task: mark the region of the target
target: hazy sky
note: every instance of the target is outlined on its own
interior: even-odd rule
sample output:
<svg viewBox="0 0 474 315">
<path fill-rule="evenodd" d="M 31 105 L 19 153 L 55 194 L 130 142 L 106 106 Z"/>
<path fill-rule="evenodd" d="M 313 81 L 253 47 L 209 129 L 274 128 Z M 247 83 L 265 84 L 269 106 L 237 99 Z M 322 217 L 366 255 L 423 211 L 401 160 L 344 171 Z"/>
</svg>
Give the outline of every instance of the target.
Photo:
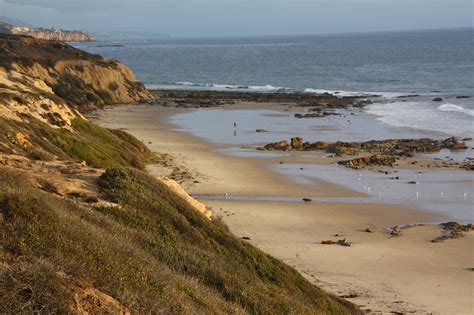
<svg viewBox="0 0 474 315">
<path fill-rule="evenodd" d="M 353 32 L 464 27 L 473 26 L 473 0 L 242 0 L 238 1 L 232 0 L 0 0 L 0 14 L 22 20 L 31 24 L 48 27 L 52 26 L 73 29 L 79 29 L 91 32 L 106 32 L 114 30 L 145 31 L 167 33 L 176 37 L 243 35 L 311 34 L 324 33 Z"/>
</svg>

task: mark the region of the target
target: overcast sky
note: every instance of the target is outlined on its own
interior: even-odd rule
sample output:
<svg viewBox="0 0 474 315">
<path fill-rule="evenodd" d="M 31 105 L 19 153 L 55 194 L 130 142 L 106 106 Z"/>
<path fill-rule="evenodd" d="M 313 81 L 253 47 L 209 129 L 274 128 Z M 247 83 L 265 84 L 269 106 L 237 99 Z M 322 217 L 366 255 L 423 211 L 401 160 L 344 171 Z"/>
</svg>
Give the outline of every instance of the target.
<svg viewBox="0 0 474 315">
<path fill-rule="evenodd" d="M 114 30 L 145 31 L 167 33 L 175 37 L 195 37 L 218 36 L 307 34 L 373 31 L 473 27 L 473 0 L 238 0 L 57 0 L 0 0 L 0 15 L 16 18 L 37 26 L 77 29 L 93 32 L 108 32 Z"/>
</svg>

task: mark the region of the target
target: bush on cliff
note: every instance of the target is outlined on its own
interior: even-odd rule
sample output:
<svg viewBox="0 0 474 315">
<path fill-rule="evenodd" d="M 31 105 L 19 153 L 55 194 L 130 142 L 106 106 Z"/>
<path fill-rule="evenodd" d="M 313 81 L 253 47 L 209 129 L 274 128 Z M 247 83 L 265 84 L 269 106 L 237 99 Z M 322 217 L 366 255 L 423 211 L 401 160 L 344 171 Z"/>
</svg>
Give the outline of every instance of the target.
<svg viewBox="0 0 474 315">
<path fill-rule="evenodd" d="M 123 131 L 103 128 L 83 119 L 74 119 L 73 124 L 74 132 L 62 129 L 56 129 L 36 119 L 29 117 L 29 123 L 16 122 L 6 119 L 0 118 L 0 153 L 12 153 L 29 156 L 34 159 L 43 159 L 42 156 L 49 156 L 45 160 L 50 160 L 52 155 L 62 159 L 70 158 L 77 161 L 84 161 L 90 166 L 110 167 L 115 166 L 126 166 L 138 168 L 143 168 L 146 160 L 152 157 L 152 154 L 145 145 L 134 137 Z M 23 135 L 31 142 L 24 144 L 15 142 L 15 136 L 18 132 Z"/>
</svg>

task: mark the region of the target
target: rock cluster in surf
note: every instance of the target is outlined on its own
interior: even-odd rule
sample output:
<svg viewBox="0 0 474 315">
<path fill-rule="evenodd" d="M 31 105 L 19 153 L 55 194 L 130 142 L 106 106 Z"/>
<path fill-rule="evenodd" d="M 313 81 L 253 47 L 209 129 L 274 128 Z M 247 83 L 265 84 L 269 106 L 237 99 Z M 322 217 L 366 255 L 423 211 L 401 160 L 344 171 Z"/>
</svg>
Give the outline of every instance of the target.
<svg viewBox="0 0 474 315">
<path fill-rule="evenodd" d="M 290 142 L 285 140 L 268 144 L 263 147 L 256 148 L 257 150 L 268 151 L 323 151 L 338 157 L 347 156 L 357 156 L 357 158 L 339 161 L 338 164 L 355 169 L 360 169 L 369 166 L 386 166 L 393 167 L 399 159 L 414 157 L 416 153 L 435 153 L 447 148 L 452 151 L 468 149 L 465 143 L 459 141 L 457 138 L 453 137 L 442 140 L 435 140 L 427 138 L 417 139 L 404 139 L 374 140 L 363 142 L 344 142 L 340 141 L 333 143 L 329 143 L 321 141 L 313 142 L 306 142 L 300 137 L 293 137 Z M 472 169 L 472 167 L 464 167 L 467 169 Z"/>
</svg>

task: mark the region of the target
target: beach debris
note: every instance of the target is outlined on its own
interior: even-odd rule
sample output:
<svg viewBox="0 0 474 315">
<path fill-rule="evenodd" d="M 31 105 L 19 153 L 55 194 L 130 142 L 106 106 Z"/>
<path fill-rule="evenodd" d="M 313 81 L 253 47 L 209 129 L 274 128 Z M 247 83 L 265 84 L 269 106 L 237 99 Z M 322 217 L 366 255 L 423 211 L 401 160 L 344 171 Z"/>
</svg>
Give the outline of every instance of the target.
<svg viewBox="0 0 474 315">
<path fill-rule="evenodd" d="M 241 237 L 242 240 L 251 240 L 251 238 L 246 236 Z"/>
<path fill-rule="evenodd" d="M 444 98 L 438 97 L 435 98 L 431 101 L 436 102 L 441 102 L 444 100 L 442 99 Z"/>
<path fill-rule="evenodd" d="M 302 200 L 305 202 L 312 202 L 312 199 L 308 198 L 303 198 Z"/>
<path fill-rule="evenodd" d="M 325 240 L 321 241 L 321 244 L 326 245 L 338 245 L 346 247 L 348 247 L 352 246 L 352 242 L 351 244 L 346 238 L 336 241 L 330 240 Z"/>
<path fill-rule="evenodd" d="M 340 298 L 347 299 L 351 299 L 359 297 L 359 294 L 355 293 L 348 293 L 350 294 L 340 295 Z"/>
<path fill-rule="evenodd" d="M 368 233 L 374 233 L 374 231 L 370 228 L 369 227 L 365 229 L 365 232 Z"/>
<path fill-rule="evenodd" d="M 471 98 L 471 96 L 468 96 L 462 95 L 460 96 L 456 96 L 456 99 L 464 99 Z"/>
<path fill-rule="evenodd" d="M 431 240 L 432 243 L 442 242 L 449 239 L 461 238 L 465 236 L 467 232 L 472 231 L 474 230 L 474 225 L 472 224 L 465 224 L 467 225 L 460 224 L 456 222 L 447 222 L 439 225 L 442 229 L 443 234 L 435 239 Z"/>
<path fill-rule="evenodd" d="M 409 181 L 408 184 L 414 184 L 415 185 L 419 183 L 416 181 Z"/>
<path fill-rule="evenodd" d="M 332 245 L 336 244 L 336 242 L 331 240 L 323 240 L 321 243 L 321 244 L 326 245 Z"/>
<path fill-rule="evenodd" d="M 269 132 L 268 130 L 264 129 L 256 129 L 257 134 L 258 133 L 262 133 Z"/>
<path fill-rule="evenodd" d="M 350 247 L 352 244 L 345 238 L 341 240 L 338 240 L 336 243 L 341 246 Z"/>
<path fill-rule="evenodd" d="M 397 237 L 401 236 L 401 230 L 400 226 L 397 225 L 390 228 L 390 235 L 393 237 Z"/>
</svg>

